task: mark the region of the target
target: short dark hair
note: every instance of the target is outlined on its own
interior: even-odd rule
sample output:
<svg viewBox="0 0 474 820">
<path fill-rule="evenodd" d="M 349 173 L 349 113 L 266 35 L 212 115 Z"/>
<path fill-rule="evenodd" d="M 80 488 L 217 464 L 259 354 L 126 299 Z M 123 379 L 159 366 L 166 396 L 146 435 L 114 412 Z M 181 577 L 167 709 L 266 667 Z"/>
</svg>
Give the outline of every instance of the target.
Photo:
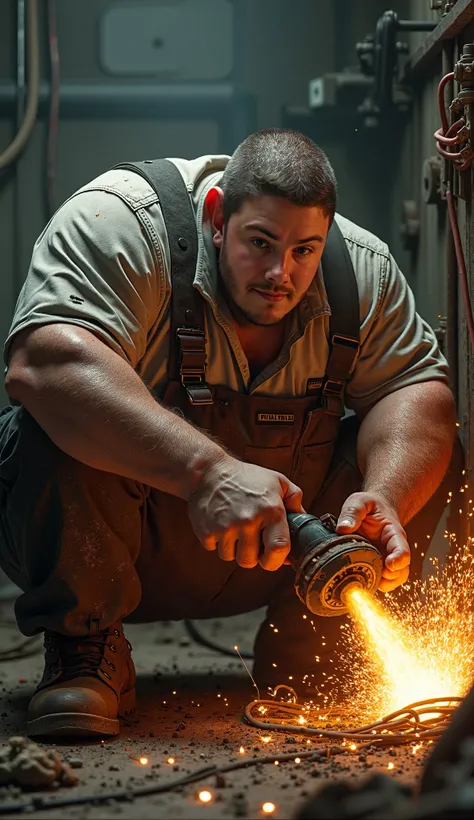
<svg viewBox="0 0 474 820">
<path fill-rule="evenodd" d="M 246 199 L 266 195 L 281 197 L 299 206 L 319 206 L 332 223 L 336 208 L 337 198 L 337 184 L 333 169 L 324 151 L 305 135 L 299 132 L 288 129 L 270 128 L 253 133 L 246 138 L 237 148 L 229 160 L 219 184 L 224 193 L 223 208 L 224 222 L 228 221 L 233 213 L 238 212 Z"/>
</svg>

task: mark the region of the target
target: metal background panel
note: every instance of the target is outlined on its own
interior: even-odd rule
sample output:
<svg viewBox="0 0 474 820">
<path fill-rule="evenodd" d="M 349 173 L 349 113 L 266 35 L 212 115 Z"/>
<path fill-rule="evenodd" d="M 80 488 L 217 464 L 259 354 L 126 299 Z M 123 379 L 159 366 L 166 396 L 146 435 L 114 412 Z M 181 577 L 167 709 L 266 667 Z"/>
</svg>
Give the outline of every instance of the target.
<svg viewBox="0 0 474 820">
<path fill-rule="evenodd" d="M 174 0 L 153 5 L 136 3 L 107 8 L 102 16 L 100 26 L 100 58 L 103 69 L 110 74 L 122 76 L 153 75 L 181 81 L 193 80 L 217 81 L 228 77 L 233 67 L 233 8 L 227 0 Z"/>
</svg>

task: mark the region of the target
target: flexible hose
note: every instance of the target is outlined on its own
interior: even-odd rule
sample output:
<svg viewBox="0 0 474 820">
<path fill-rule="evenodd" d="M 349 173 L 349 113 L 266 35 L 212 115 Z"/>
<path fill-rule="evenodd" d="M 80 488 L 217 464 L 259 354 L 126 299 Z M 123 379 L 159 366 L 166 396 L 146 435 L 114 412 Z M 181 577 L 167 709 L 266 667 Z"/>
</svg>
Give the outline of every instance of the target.
<svg viewBox="0 0 474 820">
<path fill-rule="evenodd" d="M 38 15 L 37 0 L 27 0 L 27 48 L 28 82 L 27 102 L 23 121 L 14 139 L 0 156 L 0 170 L 5 169 L 18 157 L 25 147 L 32 132 L 35 123 L 38 106 L 40 73 L 39 44 Z"/>
<path fill-rule="evenodd" d="M 448 189 L 446 195 L 450 223 L 454 244 L 461 286 L 465 312 L 468 331 L 472 349 L 474 350 L 474 325 L 472 313 L 472 307 L 469 289 L 466 266 L 462 246 L 452 190 Z"/>
<path fill-rule="evenodd" d="M 441 126 L 435 133 L 437 151 L 445 158 L 453 162 L 454 168 L 459 171 L 467 170 L 472 165 L 472 156 L 465 158 L 461 152 L 452 152 L 442 147 L 442 145 L 449 147 L 459 142 L 466 141 L 467 137 L 459 137 L 458 133 L 464 125 L 464 120 L 462 119 L 449 126 L 444 96 L 446 84 L 454 79 L 454 72 L 449 72 L 439 82 L 437 95 Z M 457 217 L 456 207 L 452 190 L 448 184 L 446 193 L 449 221 L 452 234 L 462 293 L 467 325 L 471 346 L 474 351 L 474 325 L 467 273 Z"/>
<path fill-rule="evenodd" d="M 259 699 L 251 702 L 245 708 L 245 718 L 250 725 L 265 731 L 279 731 L 288 734 L 295 734 L 317 738 L 329 738 L 343 740 L 365 740 L 393 745 L 407 743 L 410 739 L 431 740 L 440 736 L 448 724 L 454 711 L 462 703 L 462 698 L 456 696 L 444 698 L 433 698 L 411 704 L 368 725 L 355 728 L 346 727 L 340 730 L 325 729 L 321 727 L 302 726 L 298 720 L 304 714 L 311 718 L 311 710 L 304 711 L 304 705 L 298 704 L 295 691 L 285 685 L 281 685 L 274 690 L 285 689 L 289 690 L 295 698 L 292 702 L 283 703 L 273 700 L 265 700 Z M 265 720 L 255 715 L 255 711 L 269 715 Z"/>
</svg>

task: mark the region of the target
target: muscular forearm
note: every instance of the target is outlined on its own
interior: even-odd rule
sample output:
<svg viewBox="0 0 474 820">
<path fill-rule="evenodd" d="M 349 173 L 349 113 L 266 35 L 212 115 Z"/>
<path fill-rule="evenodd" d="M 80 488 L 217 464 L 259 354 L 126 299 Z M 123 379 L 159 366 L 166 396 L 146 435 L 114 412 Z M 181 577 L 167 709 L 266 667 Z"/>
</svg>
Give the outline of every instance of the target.
<svg viewBox="0 0 474 820">
<path fill-rule="evenodd" d="M 406 524 L 426 502 L 438 487 L 449 465 L 455 433 L 456 410 L 451 391 L 442 382 L 432 381 L 405 387 L 382 399 L 371 409 L 361 424 L 358 439 L 358 456 L 359 466 L 364 477 L 363 491 L 381 493 L 396 510 L 402 524 Z"/>
<path fill-rule="evenodd" d="M 183 498 L 188 498 L 197 488 L 205 470 L 226 457 L 224 450 L 216 443 L 184 420 L 157 403 L 133 369 L 125 361 L 89 332 L 78 327 L 65 325 L 50 325 L 33 331 L 13 354 L 6 386 L 11 397 L 21 402 L 57 446 L 72 457 L 98 469 L 123 475 Z"/>
</svg>

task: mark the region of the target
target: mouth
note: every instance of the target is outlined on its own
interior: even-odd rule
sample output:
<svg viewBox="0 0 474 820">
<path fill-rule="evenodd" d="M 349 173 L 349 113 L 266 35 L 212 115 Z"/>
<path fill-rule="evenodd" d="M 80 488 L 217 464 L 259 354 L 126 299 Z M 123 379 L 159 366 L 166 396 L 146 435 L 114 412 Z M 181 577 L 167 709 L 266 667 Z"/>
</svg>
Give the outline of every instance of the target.
<svg viewBox="0 0 474 820">
<path fill-rule="evenodd" d="M 261 290 L 254 288 L 255 292 L 260 296 L 267 301 L 272 302 L 279 302 L 289 295 L 288 293 L 284 292 L 273 292 Z"/>
</svg>

